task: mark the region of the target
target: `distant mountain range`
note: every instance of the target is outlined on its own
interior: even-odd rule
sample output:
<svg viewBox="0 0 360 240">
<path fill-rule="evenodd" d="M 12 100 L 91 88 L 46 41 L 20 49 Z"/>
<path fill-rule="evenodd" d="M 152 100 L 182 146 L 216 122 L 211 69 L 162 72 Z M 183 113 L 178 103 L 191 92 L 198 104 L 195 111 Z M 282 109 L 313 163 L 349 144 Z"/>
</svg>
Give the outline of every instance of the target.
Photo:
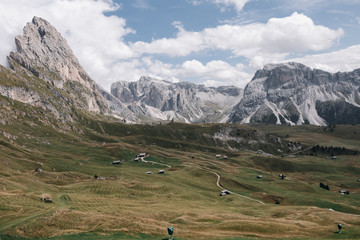
<svg viewBox="0 0 360 240">
<path fill-rule="evenodd" d="M 292 125 L 309 124 L 319 125 L 336 124 L 351 124 L 360 123 L 360 69 L 345 73 L 340 72 L 333 74 L 320 70 L 310 68 L 298 63 L 287 63 L 285 64 L 269 64 L 262 69 L 257 71 L 251 82 L 249 82 L 244 91 L 244 96 L 238 104 L 233 109 L 227 121 L 234 123 L 251 123 L 255 122 L 259 123 L 288 124 Z"/>
<path fill-rule="evenodd" d="M 191 123 L 202 122 L 222 122 L 224 117 L 228 115 L 235 105 L 241 100 L 243 90 L 232 86 L 227 86 L 215 88 L 209 88 L 204 86 L 186 82 L 172 83 L 148 77 L 141 77 L 138 82 L 118 82 L 111 85 L 111 94 L 123 103 L 127 105 L 128 109 L 132 110 L 138 118 L 146 117 L 155 120 L 173 120 Z"/>
<path fill-rule="evenodd" d="M 130 82 L 122 81 L 112 84 L 110 93 L 103 89 L 92 80 L 82 67 L 65 40 L 50 23 L 43 19 L 35 17 L 32 21 L 25 26 L 23 35 L 15 38 L 17 52 L 11 52 L 8 58 L 12 73 L 5 67 L 0 67 L 0 72 L 4 77 L 14 73 L 19 80 L 17 84 L 8 84 L 4 79 L 0 81 L 0 94 L 8 98 L 42 108 L 56 116 L 61 121 L 75 121 L 76 115 L 69 109 L 74 107 L 86 112 L 97 114 L 112 116 L 124 121 L 131 122 L 178 121 L 191 123 L 208 122 L 251 123 L 266 123 L 296 125 L 305 124 L 325 125 L 330 124 L 360 124 L 360 69 L 345 73 L 337 73 L 333 74 L 316 69 L 312 69 L 298 63 L 270 64 L 259 70 L 248 84 L 244 90 L 233 86 L 226 86 L 214 88 L 185 82 L 174 83 L 149 77 L 142 77 L 136 82 Z M 43 80 L 47 91 L 42 90 L 39 84 L 29 80 L 31 75 Z"/>
</svg>

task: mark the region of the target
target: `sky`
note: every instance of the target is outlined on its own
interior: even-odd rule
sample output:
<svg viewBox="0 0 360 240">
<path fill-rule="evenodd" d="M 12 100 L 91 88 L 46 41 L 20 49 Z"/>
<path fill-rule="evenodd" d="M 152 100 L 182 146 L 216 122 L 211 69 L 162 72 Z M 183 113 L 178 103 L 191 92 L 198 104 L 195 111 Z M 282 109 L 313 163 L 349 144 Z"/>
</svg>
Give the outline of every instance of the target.
<svg viewBox="0 0 360 240">
<path fill-rule="evenodd" d="M 22 34 L 23 26 L 35 16 L 41 17 L 49 21 L 66 39 L 84 68 L 95 81 L 108 90 L 113 82 L 122 81 L 136 81 L 142 76 L 150 76 L 174 82 L 186 81 L 209 86 L 231 85 L 243 87 L 250 81 L 256 71 L 267 64 L 294 61 L 316 68 L 332 72 L 353 70 L 360 67 L 360 0 L 30 0 L 0 0 L 0 64 L 5 65 L 9 52 L 15 50 L 14 36 Z"/>
</svg>

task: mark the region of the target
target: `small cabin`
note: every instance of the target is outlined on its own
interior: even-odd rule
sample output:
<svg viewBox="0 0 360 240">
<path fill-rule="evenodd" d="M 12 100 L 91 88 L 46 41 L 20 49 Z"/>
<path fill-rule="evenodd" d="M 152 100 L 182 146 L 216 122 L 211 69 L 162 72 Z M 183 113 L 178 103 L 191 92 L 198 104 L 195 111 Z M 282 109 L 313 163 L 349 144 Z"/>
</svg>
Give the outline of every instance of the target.
<svg viewBox="0 0 360 240">
<path fill-rule="evenodd" d="M 223 189 L 219 195 L 222 196 L 229 195 L 230 193 L 228 190 L 224 189 L 224 191 Z"/>
<path fill-rule="evenodd" d="M 53 202 L 51 198 L 47 196 L 45 198 L 44 196 L 41 200 L 46 203 L 52 203 Z"/>
<path fill-rule="evenodd" d="M 137 157 L 140 158 L 144 158 L 146 155 L 146 153 L 140 153 L 140 155 L 139 153 Z"/>
<path fill-rule="evenodd" d="M 159 170 L 158 174 L 164 174 L 165 172 L 165 170 Z"/>
<path fill-rule="evenodd" d="M 340 192 L 338 193 L 345 195 L 345 194 L 348 195 L 349 193 L 349 191 L 347 190 L 342 189 L 338 191 Z"/>
</svg>

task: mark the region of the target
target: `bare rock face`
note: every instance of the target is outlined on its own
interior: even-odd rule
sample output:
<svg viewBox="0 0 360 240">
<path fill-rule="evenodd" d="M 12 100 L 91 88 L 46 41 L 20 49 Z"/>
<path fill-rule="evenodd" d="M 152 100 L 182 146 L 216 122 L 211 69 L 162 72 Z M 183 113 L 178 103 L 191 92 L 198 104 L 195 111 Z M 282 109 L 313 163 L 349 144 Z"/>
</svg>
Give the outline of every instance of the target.
<svg viewBox="0 0 360 240">
<path fill-rule="evenodd" d="M 232 86 L 213 88 L 186 82 L 173 83 L 149 77 L 142 77 L 136 82 L 122 82 L 112 83 L 111 90 L 112 95 L 125 104 L 136 115 L 140 117 L 142 115 L 154 120 L 173 120 L 190 123 L 203 122 L 222 122 L 234 105 L 239 102 L 242 96 L 242 89 Z"/>
<path fill-rule="evenodd" d="M 360 69 L 352 71 L 354 72 L 332 74 L 318 69 L 312 69 L 304 65 L 297 63 L 288 63 L 284 64 L 269 64 L 262 69 L 257 71 L 251 82 L 247 85 L 244 91 L 244 96 L 240 102 L 232 111 L 229 118 L 229 122 L 238 123 L 265 123 L 294 125 L 309 124 L 319 125 L 336 124 L 353 124 L 360 123 L 359 113 L 360 109 Z"/>
<path fill-rule="evenodd" d="M 95 112 L 108 112 L 109 110 L 105 101 L 101 94 L 97 85 L 88 75 L 82 67 L 64 38 L 61 35 L 50 23 L 43 19 L 34 16 L 32 22 L 27 23 L 23 30 L 23 35 L 15 38 L 17 52 L 10 52 L 9 63 L 13 67 L 12 61 L 16 62 L 31 72 L 36 76 L 44 80 L 50 84 L 58 88 L 64 88 L 67 82 L 74 82 L 80 84 L 67 84 L 66 86 L 75 92 L 76 89 L 78 96 L 86 101 L 86 109 Z"/>
</svg>

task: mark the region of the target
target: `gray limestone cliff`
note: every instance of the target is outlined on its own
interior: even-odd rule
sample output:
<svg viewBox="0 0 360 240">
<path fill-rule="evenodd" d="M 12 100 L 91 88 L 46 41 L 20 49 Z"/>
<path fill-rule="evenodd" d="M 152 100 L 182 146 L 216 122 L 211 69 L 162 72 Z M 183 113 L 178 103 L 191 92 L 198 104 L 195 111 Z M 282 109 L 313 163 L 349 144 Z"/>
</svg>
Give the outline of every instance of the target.
<svg viewBox="0 0 360 240">
<path fill-rule="evenodd" d="M 111 85 L 111 94 L 123 103 L 127 105 L 129 109 L 139 116 L 141 115 L 150 119 L 163 120 L 170 120 L 174 119 L 177 121 L 192 123 L 201 122 L 221 122 L 224 116 L 226 116 L 235 104 L 239 102 L 242 96 L 242 89 L 232 86 L 213 88 L 186 82 L 173 83 L 149 77 L 141 77 L 139 81 L 135 82 L 118 82 Z"/>
<path fill-rule="evenodd" d="M 333 74 L 317 69 L 312 69 L 304 65 L 297 63 L 288 63 L 284 64 L 269 64 L 262 69 L 257 71 L 251 82 L 247 85 L 244 91 L 244 96 L 240 102 L 232 111 L 227 121 L 235 123 L 261 123 L 284 124 L 294 125 L 305 124 L 323 125 L 330 124 L 353 124 L 360 123 L 360 69 L 345 73 L 340 72 Z"/>
<path fill-rule="evenodd" d="M 35 16 L 31 22 L 27 23 L 23 30 L 23 35 L 15 38 L 17 52 L 11 52 L 8 58 L 11 68 L 16 69 L 15 62 L 28 70 L 36 76 L 57 88 L 70 90 L 74 96 L 78 106 L 95 113 L 109 113 L 110 111 L 105 100 L 101 94 L 99 86 L 93 81 L 81 66 L 77 58 L 76 58 L 67 42 L 55 28 L 50 23 L 43 19 Z"/>
</svg>

